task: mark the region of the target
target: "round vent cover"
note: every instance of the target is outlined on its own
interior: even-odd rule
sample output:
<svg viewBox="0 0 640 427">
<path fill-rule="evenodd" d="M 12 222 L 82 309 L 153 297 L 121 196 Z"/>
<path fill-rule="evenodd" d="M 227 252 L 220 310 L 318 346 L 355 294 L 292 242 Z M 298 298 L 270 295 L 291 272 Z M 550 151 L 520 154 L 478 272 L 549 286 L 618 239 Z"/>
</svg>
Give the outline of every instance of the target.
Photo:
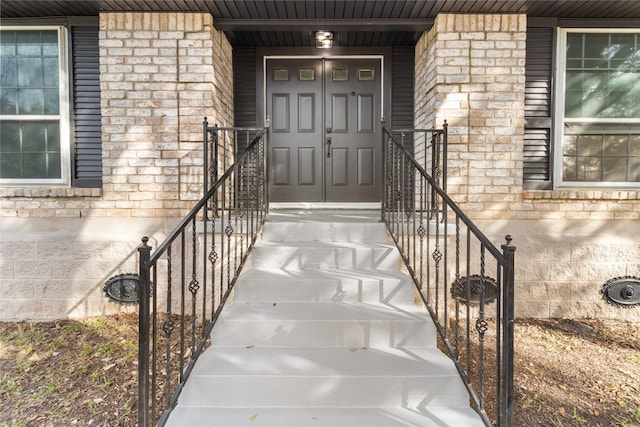
<svg viewBox="0 0 640 427">
<path fill-rule="evenodd" d="M 640 278 L 632 276 L 625 276 L 611 279 L 604 284 L 601 291 L 605 300 L 611 304 L 619 307 L 630 308 L 633 306 L 640 304 Z"/>
</svg>

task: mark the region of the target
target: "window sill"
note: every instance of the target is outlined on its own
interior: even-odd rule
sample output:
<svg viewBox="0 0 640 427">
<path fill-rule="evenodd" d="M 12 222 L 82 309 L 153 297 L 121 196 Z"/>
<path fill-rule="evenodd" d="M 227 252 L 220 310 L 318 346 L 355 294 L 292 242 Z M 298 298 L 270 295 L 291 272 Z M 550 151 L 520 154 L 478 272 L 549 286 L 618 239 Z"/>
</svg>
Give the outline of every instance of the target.
<svg viewBox="0 0 640 427">
<path fill-rule="evenodd" d="M 12 187 L 4 186 L 0 186 L 0 198 L 60 198 L 83 197 L 102 197 L 102 188 L 97 188 L 62 187 L 60 186 L 47 187 L 29 186 L 16 186 Z"/>
<path fill-rule="evenodd" d="M 565 189 L 563 190 L 523 190 L 523 196 L 525 200 L 542 200 L 546 199 L 553 200 L 640 200 L 640 191 L 636 190 L 574 190 Z"/>
</svg>

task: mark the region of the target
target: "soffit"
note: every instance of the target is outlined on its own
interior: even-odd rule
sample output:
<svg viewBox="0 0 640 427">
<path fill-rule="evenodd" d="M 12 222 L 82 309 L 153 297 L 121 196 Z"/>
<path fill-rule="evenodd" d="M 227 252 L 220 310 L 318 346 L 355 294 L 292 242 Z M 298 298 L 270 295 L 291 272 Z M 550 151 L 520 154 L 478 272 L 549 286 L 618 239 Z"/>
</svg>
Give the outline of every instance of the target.
<svg viewBox="0 0 640 427">
<path fill-rule="evenodd" d="M 216 27 L 224 31 L 234 47 L 314 46 L 314 30 L 334 31 L 336 46 L 379 46 L 412 45 L 431 24 L 439 13 L 524 13 L 531 17 L 545 17 L 563 19 L 640 19 L 640 0 L 585 1 L 581 0 L 397 0 L 305 0 L 149 0 L 1 0 L 0 13 L 1 18 L 33 18 L 75 16 L 96 16 L 101 12 L 162 12 L 166 11 L 207 12 L 212 14 Z"/>
</svg>

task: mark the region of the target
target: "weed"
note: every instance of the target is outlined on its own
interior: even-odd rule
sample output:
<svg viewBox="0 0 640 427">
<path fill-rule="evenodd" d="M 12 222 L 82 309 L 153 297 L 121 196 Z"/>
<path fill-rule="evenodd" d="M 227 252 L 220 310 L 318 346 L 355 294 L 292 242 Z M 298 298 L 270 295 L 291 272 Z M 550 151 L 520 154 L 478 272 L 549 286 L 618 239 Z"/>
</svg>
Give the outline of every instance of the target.
<svg viewBox="0 0 640 427">
<path fill-rule="evenodd" d="M 612 416 L 621 427 L 636 427 L 640 425 L 640 406 L 635 411 L 631 412 L 628 417 L 624 417 Z"/>
<path fill-rule="evenodd" d="M 98 349 L 97 355 L 100 357 L 104 357 L 109 356 L 113 354 L 115 350 L 114 344 L 110 342 L 106 342 L 106 343 L 101 344 Z"/>
<path fill-rule="evenodd" d="M 0 374 L 0 394 L 17 394 L 21 393 L 21 388 L 16 382 L 14 378 L 6 374 Z"/>
<path fill-rule="evenodd" d="M 124 408 L 126 412 L 130 412 L 133 410 L 133 406 L 132 402 L 133 398 L 129 398 L 124 404 Z"/>
<path fill-rule="evenodd" d="M 574 406 L 573 413 L 571 419 L 576 422 L 582 424 L 586 423 L 586 419 L 581 416 L 577 413 L 577 410 Z"/>
<path fill-rule="evenodd" d="M 50 382 L 43 387 L 43 396 L 48 396 L 53 394 L 57 392 L 58 390 L 58 386 L 56 383 Z"/>
</svg>

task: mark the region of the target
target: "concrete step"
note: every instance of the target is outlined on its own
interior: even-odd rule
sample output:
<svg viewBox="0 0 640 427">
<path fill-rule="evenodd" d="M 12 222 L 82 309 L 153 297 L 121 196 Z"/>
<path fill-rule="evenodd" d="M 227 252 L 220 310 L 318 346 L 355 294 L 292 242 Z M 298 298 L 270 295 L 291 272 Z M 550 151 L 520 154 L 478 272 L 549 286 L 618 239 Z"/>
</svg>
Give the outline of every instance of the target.
<svg viewBox="0 0 640 427">
<path fill-rule="evenodd" d="M 415 301 L 415 294 L 413 282 L 408 277 L 398 274 L 384 274 L 380 272 L 323 270 L 306 270 L 302 272 L 277 271 L 252 269 L 239 277 L 235 293 L 235 302 L 316 301 L 367 302 L 401 303 Z"/>
<path fill-rule="evenodd" d="M 394 305 L 374 303 L 309 302 L 236 303 L 223 312 L 212 334 L 213 345 L 224 346 L 265 346 L 336 347 L 340 346 L 357 347 L 386 346 L 394 347 L 407 346 L 435 346 L 435 327 L 426 313 L 414 304 Z"/>
<path fill-rule="evenodd" d="M 439 350 L 432 348 L 272 348 L 260 348 L 256 347 L 234 348 L 212 346 L 200 359 L 179 400 L 189 402 L 187 406 L 244 407 L 250 402 L 251 407 L 399 407 L 410 408 L 446 406 L 451 407 L 468 407 L 468 400 L 464 386 L 451 362 Z"/>
<path fill-rule="evenodd" d="M 232 304 L 225 308 L 212 332 L 212 346 L 201 355 L 179 398 L 178 405 L 169 418 L 168 426 L 367 426 L 482 426 L 480 418 L 469 406 L 469 397 L 453 362 L 437 349 L 435 327 L 425 310 L 416 305 L 414 283 L 400 271 L 400 256 L 396 248 L 388 243 L 385 227 L 372 212 L 287 210 L 272 213 L 272 222 L 266 224 L 262 241 L 258 242 L 248 262 L 249 271 L 243 272 L 237 281 Z"/>
<path fill-rule="evenodd" d="M 360 408 L 263 408 L 246 407 L 230 408 L 191 407 L 177 407 L 166 426 L 179 427 L 194 427 L 217 426 L 233 427 L 240 426 L 301 427 L 308 426 L 331 427 L 387 427 L 391 426 L 404 427 L 412 426 L 429 427 L 455 426 L 474 427 L 484 426 L 475 412 L 469 408 L 425 407 L 419 409 L 366 407 Z"/>
<path fill-rule="evenodd" d="M 359 270 L 388 271 L 399 271 L 400 254 L 395 247 L 385 243 L 335 242 L 287 242 L 286 244 L 264 241 L 256 245 L 252 253 L 251 264 L 252 268 L 262 269 L 294 271 L 300 271 L 308 269 L 345 270 L 355 269 Z"/>
<path fill-rule="evenodd" d="M 263 235 L 264 241 L 277 242 L 297 242 L 301 241 L 308 242 L 318 241 L 333 242 L 360 242 L 364 241 L 378 243 L 387 243 L 388 239 L 384 223 L 364 223 L 344 222 L 340 223 L 332 222 L 270 222 L 265 225 Z"/>
</svg>

